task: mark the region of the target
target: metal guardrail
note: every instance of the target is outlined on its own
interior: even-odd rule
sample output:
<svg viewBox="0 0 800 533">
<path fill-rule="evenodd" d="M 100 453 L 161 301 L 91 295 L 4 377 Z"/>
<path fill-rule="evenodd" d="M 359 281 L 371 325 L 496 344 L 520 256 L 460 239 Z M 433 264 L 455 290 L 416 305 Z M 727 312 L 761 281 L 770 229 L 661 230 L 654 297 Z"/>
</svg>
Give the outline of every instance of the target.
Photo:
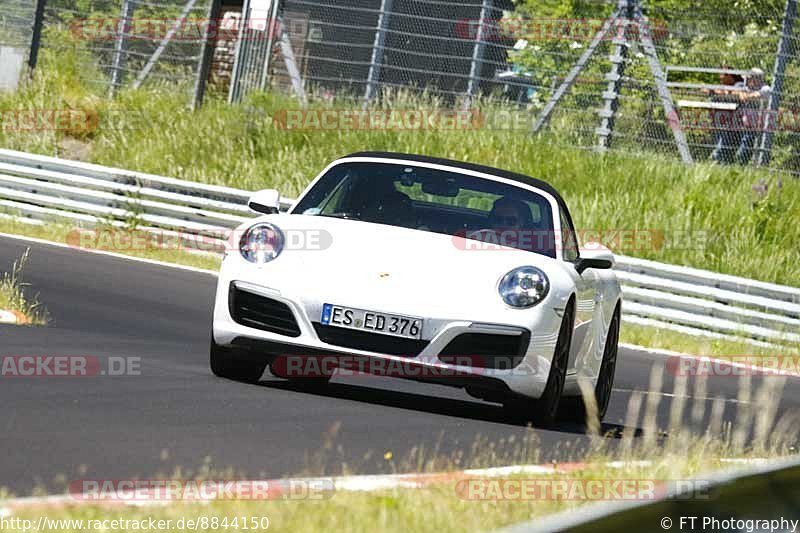
<svg viewBox="0 0 800 533">
<path fill-rule="evenodd" d="M 39 224 L 51 220 L 83 225 L 101 224 L 123 227 L 135 221 L 138 229 L 158 232 L 181 239 L 188 247 L 201 245 L 203 250 L 220 251 L 225 249 L 228 230 L 253 216 L 246 205 L 250 193 L 246 191 L 44 156 L 0 149 L 0 209 L 24 221 Z M 767 345 L 777 342 L 800 343 L 800 289 L 767 283 L 695 269 L 617 255 L 616 273 L 622 285 L 625 299 L 623 317 L 626 322 L 676 330 L 685 334 L 729 338 L 745 335 L 752 344 Z M 288 209 L 294 200 L 284 198 L 281 208 Z"/>
<path fill-rule="evenodd" d="M 550 516 L 502 530 L 502 533 L 540 533 L 558 531 L 578 533 L 615 533 L 622 531 L 770 531 L 760 526 L 752 527 L 753 521 L 778 520 L 776 532 L 793 531 L 791 521 L 800 519 L 800 458 L 780 460 L 748 469 L 710 475 L 695 483 L 681 484 L 684 490 L 674 490 L 655 500 L 613 503 L 606 502 Z M 704 519 L 731 520 L 728 527 L 714 527 L 710 524 L 703 525 Z M 690 517 L 695 517 L 695 524 L 690 523 Z"/>
<path fill-rule="evenodd" d="M 625 299 L 624 314 L 627 321 L 644 325 L 652 325 L 690 334 L 706 334 L 726 338 L 745 335 L 755 344 L 767 345 L 777 342 L 800 343 L 800 289 L 768 283 L 696 269 L 623 256 L 617 256 L 615 271 L 622 285 Z"/>
</svg>

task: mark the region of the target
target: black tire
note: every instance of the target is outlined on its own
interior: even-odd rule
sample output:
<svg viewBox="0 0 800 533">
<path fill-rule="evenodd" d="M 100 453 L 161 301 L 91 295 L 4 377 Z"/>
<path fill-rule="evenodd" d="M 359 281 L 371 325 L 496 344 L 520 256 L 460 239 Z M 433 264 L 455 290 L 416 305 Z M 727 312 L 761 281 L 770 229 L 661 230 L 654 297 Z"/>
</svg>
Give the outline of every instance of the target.
<svg viewBox="0 0 800 533">
<path fill-rule="evenodd" d="M 570 299 L 567 305 L 559 332 L 558 338 L 546 386 L 542 395 L 538 400 L 526 399 L 510 399 L 503 405 L 514 416 L 532 422 L 536 425 L 550 425 L 557 419 L 561 397 L 564 387 L 574 326 L 575 313 L 574 308 L 574 300 Z"/>
<path fill-rule="evenodd" d="M 607 336 L 602 360 L 596 386 L 594 391 L 597 410 L 598 421 L 602 422 L 606 414 L 612 393 L 617 359 L 618 359 L 618 346 L 621 315 L 619 303 L 614 312 Z M 563 397 L 558 419 L 585 423 L 587 414 L 585 403 L 582 396 L 577 397 Z"/>
<path fill-rule="evenodd" d="M 251 355 L 248 351 L 239 348 L 219 346 L 214 340 L 212 335 L 210 343 L 210 367 L 213 374 L 219 377 L 249 383 L 257 383 L 265 371 L 267 364 L 266 360 L 261 361 L 255 355 Z"/>
</svg>

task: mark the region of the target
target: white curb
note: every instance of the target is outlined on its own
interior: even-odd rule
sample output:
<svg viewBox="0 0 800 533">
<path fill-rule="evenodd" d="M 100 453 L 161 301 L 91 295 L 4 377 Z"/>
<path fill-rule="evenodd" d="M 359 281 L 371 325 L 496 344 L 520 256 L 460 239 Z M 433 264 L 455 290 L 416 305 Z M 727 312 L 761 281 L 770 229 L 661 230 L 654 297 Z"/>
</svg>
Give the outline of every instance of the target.
<svg viewBox="0 0 800 533">
<path fill-rule="evenodd" d="M 20 323 L 20 319 L 19 315 L 13 312 L 8 311 L 0 310 L 0 324 L 15 324 Z"/>
<path fill-rule="evenodd" d="M 419 489 L 433 484 L 457 481 L 478 477 L 498 477 L 523 474 L 536 475 L 565 474 L 580 471 L 594 465 L 590 463 L 575 462 L 577 463 L 559 463 L 535 465 L 514 465 L 439 473 L 372 475 L 283 479 L 254 482 L 282 486 L 288 486 L 301 482 L 332 486 L 336 491 L 363 492 L 397 489 Z M 10 499 L 2 502 L 0 508 L 0 517 L 9 517 L 18 509 L 41 506 L 53 506 L 93 504 L 97 505 L 114 504 L 139 507 L 152 506 L 162 506 L 172 502 L 160 500 L 146 501 L 126 501 L 122 500 L 110 501 L 83 499 L 76 495 L 53 495 L 41 497 L 27 497 Z M 652 461 L 613 461 L 601 464 L 608 468 L 642 467 L 650 466 Z M 739 464 L 761 464 L 770 461 L 765 458 L 732 458 L 720 460 L 724 463 Z M 196 500 L 196 503 L 208 503 L 212 500 Z"/>
<path fill-rule="evenodd" d="M 253 482 L 285 487 L 294 483 L 306 483 L 332 486 L 336 491 L 363 492 L 397 489 L 416 489 L 439 483 L 443 483 L 476 477 L 494 477 L 525 473 L 532 475 L 562 474 L 587 468 L 591 464 L 585 463 L 556 463 L 540 465 L 521 465 L 447 472 L 415 474 L 361 475 L 330 477 L 309 477 L 289 479 L 279 479 Z M 0 516 L 8 516 L 18 509 L 41 506 L 54 506 L 96 504 L 96 505 L 113 504 L 132 506 L 160 506 L 170 502 L 155 500 L 151 501 L 99 500 L 84 499 L 76 495 L 67 494 L 38 497 L 26 497 L 10 499 L 0 502 Z M 206 503 L 211 500 L 198 500 L 197 503 Z"/>
</svg>

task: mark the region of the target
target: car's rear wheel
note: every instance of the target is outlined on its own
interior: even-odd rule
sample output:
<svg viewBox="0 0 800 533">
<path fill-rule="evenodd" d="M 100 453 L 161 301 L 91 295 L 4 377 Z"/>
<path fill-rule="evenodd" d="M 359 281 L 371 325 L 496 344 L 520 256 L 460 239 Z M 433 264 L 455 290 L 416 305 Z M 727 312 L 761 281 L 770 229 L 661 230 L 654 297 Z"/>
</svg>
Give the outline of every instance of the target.
<svg viewBox="0 0 800 533">
<path fill-rule="evenodd" d="M 210 367 L 213 374 L 219 377 L 250 383 L 257 383 L 265 371 L 267 364 L 266 360 L 260 360 L 241 348 L 220 346 L 214 341 L 213 334 L 210 343 Z"/>
<path fill-rule="evenodd" d="M 619 303 L 614 312 L 607 336 L 599 374 L 594 392 L 598 421 L 602 421 L 607 411 L 612 393 L 615 375 L 616 364 L 618 356 L 618 346 L 621 315 Z M 558 417 L 563 420 L 569 420 L 584 423 L 588 414 L 583 396 L 563 398 Z"/>
<path fill-rule="evenodd" d="M 553 423 L 557 418 L 561 396 L 563 392 L 574 326 L 574 300 L 571 299 L 567 304 L 558 337 L 545 389 L 540 398 L 536 400 L 528 399 L 510 399 L 503 405 L 515 416 L 520 417 L 537 425 L 547 425 Z"/>
</svg>

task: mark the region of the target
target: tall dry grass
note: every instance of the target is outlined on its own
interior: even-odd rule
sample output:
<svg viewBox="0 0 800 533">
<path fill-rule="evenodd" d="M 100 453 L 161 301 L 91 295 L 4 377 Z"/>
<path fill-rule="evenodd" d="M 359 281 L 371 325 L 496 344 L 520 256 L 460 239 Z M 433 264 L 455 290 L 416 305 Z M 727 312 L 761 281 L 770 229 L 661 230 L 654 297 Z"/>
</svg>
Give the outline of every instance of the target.
<svg viewBox="0 0 800 533">
<path fill-rule="evenodd" d="M 24 269 L 29 257 L 30 249 L 26 249 L 22 256 L 14 262 L 10 271 L 2 273 L 0 280 L 0 310 L 19 312 L 24 316 L 27 324 L 38 325 L 45 325 L 49 320 L 49 314 L 38 299 L 38 294 L 31 297 L 25 294 L 25 288 L 29 286 L 24 280 Z"/>
</svg>

